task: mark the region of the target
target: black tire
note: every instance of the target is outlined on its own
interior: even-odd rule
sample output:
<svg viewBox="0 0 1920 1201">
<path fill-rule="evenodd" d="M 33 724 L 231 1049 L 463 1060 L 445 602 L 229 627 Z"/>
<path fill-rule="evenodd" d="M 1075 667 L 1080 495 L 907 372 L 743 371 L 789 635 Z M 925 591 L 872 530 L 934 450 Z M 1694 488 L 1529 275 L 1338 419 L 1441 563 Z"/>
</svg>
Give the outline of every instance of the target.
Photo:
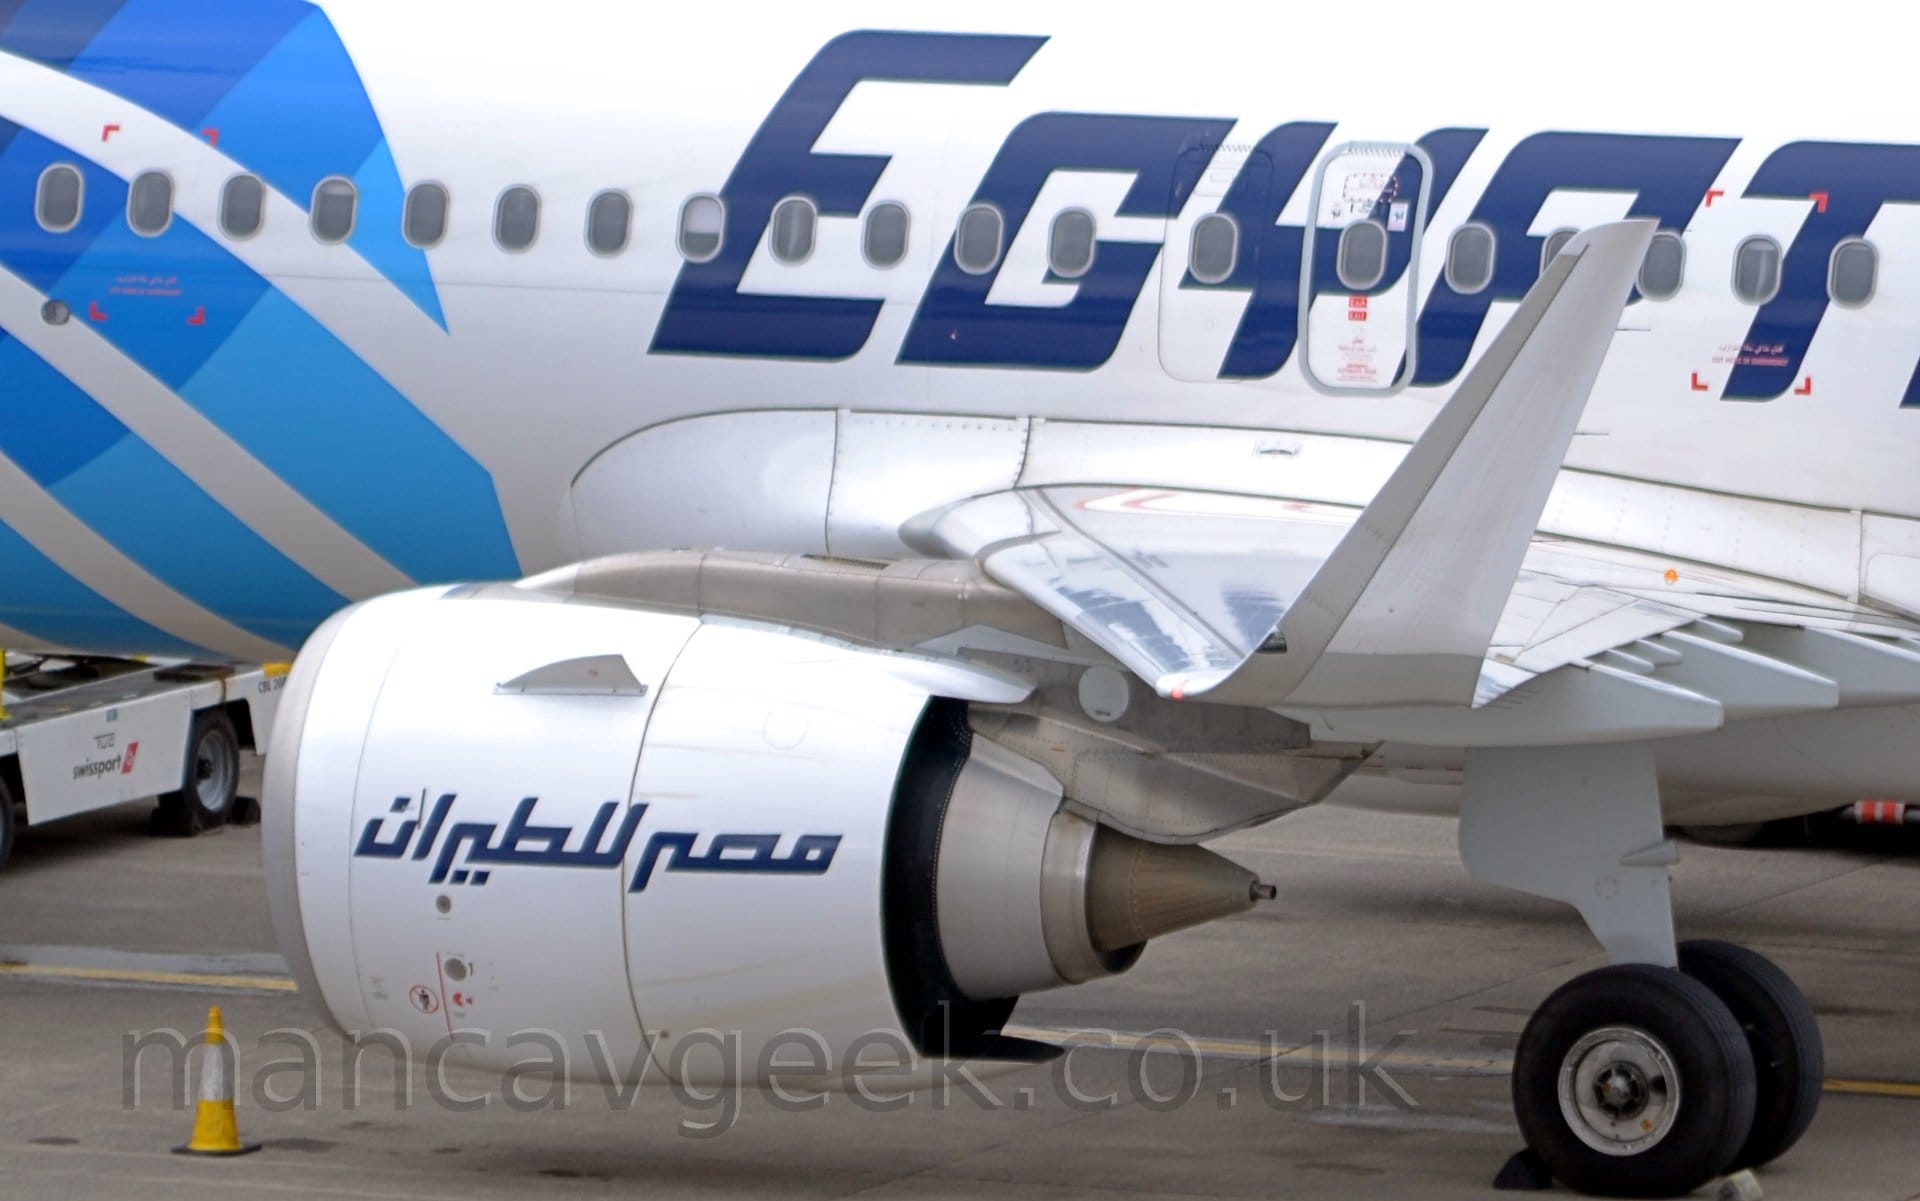
<svg viewBox="0 0 1920 1201">
<path fill-rule="evenodd" d="M 0 870 L 4 869 L 9 861 L 17 840 L 19 815 L 17 803 L 4 773 L 0 771 Z"/>
<path fill-rule="evenodd" d="M 192 835 L 222 827 L 232 814 L 239 783 L 239 741 L 231 721 L 222 709 L 207 709 L 196 714 L 189 731 L 182 788 L 160 796 L 159 824 L 179 834 Z"/>
<path fill-rule="evenodd" d="M 1706 986 L 1727 1005 L 1743 1029 L 1755 1064 L 1757 1093 L 1754 1122 L 1748 1138 L 1732 1163 L 1735 1168 L 1757 1168 L 1775 1160 L 1793 1146 L 1810 1126 L 1820 1103 L 1824 1081 L 1824 1043 L 1812 1009 L 1790 977 L 1770 960 L 1746 947 L 1719 941 L 1693 940 L 1679 945 L 1679 969 Z"/>
<path fill-rule="evenodd" d="M 1709 988 L 1675 970 L 1643 965 L 1617 965 L 1586 973 L 1552 993 L 1528 1023 L 1517 1049 L 1513 1083 L 1516 1115 L 1528 1144 L 1559 1180 L 1582 1193 L 1623 1197 L 1673 1197 L 1689 1193 L 1725 1171 L 1746 1140 L 1752 1122 L 1756 1093 L 1753 1063 L 1743 1031 L 1727 1006 Z M 1610 1080 L 1619 1090 L 1603 1098 L 1599 1089 Z M 1570 1074 L 1563 1105 L 1562 1068 Z"/>
<path fill-rule="evenodd" d="M 1772 831 L 1772 823 L 1753 822 L 1730 825 L 1711 826 L 1699 825 L 1687 825 L 1678 827 L 1679 832 L 1692 841 L 1706 845 L 1729 847 L 1754 847 L 1762 843 Z"/>
</svg>

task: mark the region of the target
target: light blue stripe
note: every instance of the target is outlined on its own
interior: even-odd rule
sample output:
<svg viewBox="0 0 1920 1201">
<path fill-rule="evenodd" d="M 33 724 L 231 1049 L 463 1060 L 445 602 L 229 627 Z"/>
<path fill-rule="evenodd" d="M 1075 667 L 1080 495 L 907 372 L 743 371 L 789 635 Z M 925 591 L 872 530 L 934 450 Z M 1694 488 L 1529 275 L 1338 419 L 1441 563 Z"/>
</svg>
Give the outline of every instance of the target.
<svg viewBox="0 0 1920 1201">
<path fill-rule="evenodd" d="M 138 238 L 118 214 L 93 236 L 38 234 L 0 238 L 0 263 L 74 306 L 75 316 L 198 409 L 352 535 L 411 578 L 424 582 L 510 578 L 519 570 L 490 474 L 339 339 L 213 238 L 180 220 L 159 238 Z M 73 161 L 76 154 L 24 132 L 0 157 L 0 211 L 31 212 L 38 172 L 51 161 Z M 22 450 L 23 461 L 60 460 L 59 478 L 105 451 L 124 431 L 88 429 L 78 419 L 65 421 L 71 439 L 47 437 Z M 88 210 L 124 204 L 125 183 L 86 163 Z M 15 420 L 35 420 L 31 406 L 15 410 Z"/>
<path fill-rule="evenodd" d="M 274 291 L 261 299 L 224 345 L 181 390 L 181 395 L 255 454 L 259 460 L 403 572 L 424 583 L 517 576 L 519 564 L 504 525 L 492 476 L 388 382 L 286 296 Z"/>
<path fill-rule="evenodd" d="M 149 654 L 206 660 L 222 658 L 159 630 L 123 610 L 67 573 L 11 528 L 0 523 L 0 623 L 44 642 L 34 649 L 67 648 L 102 654 Z"/>
<path fill-rule="evenodd" d="M 0 377 L 9 387 L 0 401 L 0 447 L 76 517 L 151 574 L 196 603 L 264 639 L 285 646 L 296 646 L 316 625 L 348 603 L 254 532 L 51 366 L 11 338 L 0 346 Z M 114 435 L 104 448 L 78 467 L 34 456 L 46 444 L 60 444 L 66 428 Z M 8 420 L 15 408 L 29 410 L 26 420 Z"/>
</svg>

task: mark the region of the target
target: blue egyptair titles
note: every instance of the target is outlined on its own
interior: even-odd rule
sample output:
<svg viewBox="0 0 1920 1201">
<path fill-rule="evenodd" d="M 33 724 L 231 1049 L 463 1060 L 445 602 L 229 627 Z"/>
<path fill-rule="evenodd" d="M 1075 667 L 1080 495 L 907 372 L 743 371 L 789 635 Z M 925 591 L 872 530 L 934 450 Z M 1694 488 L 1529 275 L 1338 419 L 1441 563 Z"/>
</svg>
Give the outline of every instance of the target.
<svg viewBox="0 0 1920 1201">
<path fill-rule="evenodd" d="M 720 193 L 727 206 L 723 248 L 712 261 L 684 265 L 655 334 L 654 352 L 839 361 L 863 351 L 876 325 L 882 300 L 746 293 L 740 288 L 776 204 L 789 195 L 811 198 L 824 216 L 858 217 L 873 201 L 886 156 L 821 154 L 812 149 L 859 83 L 870 80 L 1008 86 L 1042 48 L 1046 39 L 861 30 L 833 39 L 805 67 L 756 132 Z M 1537 278 L 1545 237 L 1532 231 L 1542 207 L 1556 190 L 1612 191 L 1627 196 L 1627 212 L 1679 232 L 1688 228 L 1740 139 L 1550 131 L 1525 138 L 1499 163 L 1470 217 L 1494 233 L 1497 252 L 1492 279 L 1470 292 L 1455 291 L 1445 279 L 1422 280 L 1413 385 L 1442 386 L 1460 378 L 1494 304 L 1519 301 Z M 1101 241 L 1092 271 L 1075 281 L 1072 301 L 1044 307 L 987 303 L 1005 260 L 974 276 L 955 263 L 951 241 L 939 259 L 897 356 L 900 363 L 1088 371 L 1104 366 L 1117 348 L 1162 248 L 1153 242 Z M 1825 198 L 1787 250 L 1780 294 L 1756 311 L 1748 339 L 1785 346 L 1783 364 L 1740 366 L 1726 387 L 1726 400 L 1771 400 L 1786 393 L 1828 308 L 1826 269 L 1833 247 L 1861 235 L 1885 203 L 1920 201 L 1920 147 L 1801 142 L 1778 149 L 1755 176 L 1747 196 Z M 1332 264 L 1339 231 L 1278 223 L 1278 216 L 1310 178 L 1335 124 L 1298 121 L 1277 126 L 1260 139 L 1216 209 L 1233 217 L 1247 238 L 1231 275 L 1205 284 L 1182 272 L 1181 291 L 1217 289 L 1248 294 L 1243 318 L 1217 369 L 1222 379 L 1261 379 L 1280 372 L 1295 355 L 1302 257 L 1313 253 L 1312 295 L 1343 292 Z M 1125 216 L 1199 219 L 1185 208 L 1195 180 L 1236 124 L 1235 119 L 1055 112 L 1033 115 L 1011 131 L 973 197 L 1005 216 L 1004 245 L 1011 245 L 1024 222 L 1054 217 L 1031 209 L 1054 171 L 1124 171 L 1135 179 L 1120 212 Z M 1434 168 L 1432 207 L 1436 209 L 1484 138 L 1484 129 L 1441 129 L 1418 140 Z M 1410 236 L 1397 238 L 1375 294 L 1402 284 L 1409 266 Z M 1903 401 L 1920 408 L 1920 365 Z M 1418 163 L 1409 155 L 1398 175 L 1417 179 Z"/>
<path fill-rule="evenodd" d="M 427 809 L 424 792 L 420 798 L 397 797 L 387 815 L 367 822 L 354 852 L 356 858 L 432 862 L 428 883 L 485 886 L 495 869 L 507 867 L 549 867 L 620 871 L 649 806 L 633 803 L 614 827 L 622 803 L 613 800 L 600 805 L 586 831 L 577 838 L 575 827 L 531 824 L 539 799 L 531 796 L 520 801 L 503 830 L 497 823 L 459 822 L 448 825 L 458 794 L 444 793 Z M 697 833 L 661 831 L 649 836 L 626 890 L 642 893 L 656 872 L 722 874 L 823 875 L 830 869 L 841 841 L 840 835 L 800 836 L 786 854 L 779 854 L 779 834 L 718 834 L 707 840 L 705 851 L 695 849 L 702 839 Z M 390 833 L 385 828 L 389 819 L 405 816 Z"/>
</svg>

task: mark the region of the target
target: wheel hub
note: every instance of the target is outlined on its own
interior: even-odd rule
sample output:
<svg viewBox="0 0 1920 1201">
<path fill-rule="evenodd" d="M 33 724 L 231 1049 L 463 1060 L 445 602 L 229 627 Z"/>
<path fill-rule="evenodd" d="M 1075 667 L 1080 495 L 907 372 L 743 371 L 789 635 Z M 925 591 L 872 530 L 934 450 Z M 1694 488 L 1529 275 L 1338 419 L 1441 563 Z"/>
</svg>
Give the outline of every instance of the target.
<svg viewBox="0 0 1920 1201">
<path fill-rule="evenodd" d="M 1623 1156 L 1638 1154 L 1658 1144 L 1673 1128 L 1680 1102 L 1680 1083 L 1671 1052 L 1654 1036 L 1634 1027 L 1608 1027 L 1589 1032 L 1574 1044 L 1563 1060 L 1558 1089 L 1562 1113 L 1573 1132 L 1588 1146 L 1606 1155 Z"/>
<path fill-rule="evenodd" d="M 195 793 L 202 806 L 214 813 L 224 810 L 232 783 L 230 759 L 212 739 L 205 739 L 196 750 L 193 772 Z"/>
</svg>

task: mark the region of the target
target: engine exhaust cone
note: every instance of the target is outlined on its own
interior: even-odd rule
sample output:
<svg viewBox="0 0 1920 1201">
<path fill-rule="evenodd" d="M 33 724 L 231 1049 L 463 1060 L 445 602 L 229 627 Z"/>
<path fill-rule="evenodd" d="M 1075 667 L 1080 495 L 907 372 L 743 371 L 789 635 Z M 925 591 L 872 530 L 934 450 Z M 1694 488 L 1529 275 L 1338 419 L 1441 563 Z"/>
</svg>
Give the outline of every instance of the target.
<svg viewBox="0 0 1920 1201">
<path fill-rule="evenodd" d="M 1260 882 L 1255 874 L 1201 846 L 1173 846 L 1151 843 L 1102 826 L 1095 836 L 1088 870 L 1087 925 L 1094 947 L 1104 952 L 1135 946 L 1152 938 L 1245 911 L 1260 899 L 1272 899 L 1275 889 Z"/>
</svg>

